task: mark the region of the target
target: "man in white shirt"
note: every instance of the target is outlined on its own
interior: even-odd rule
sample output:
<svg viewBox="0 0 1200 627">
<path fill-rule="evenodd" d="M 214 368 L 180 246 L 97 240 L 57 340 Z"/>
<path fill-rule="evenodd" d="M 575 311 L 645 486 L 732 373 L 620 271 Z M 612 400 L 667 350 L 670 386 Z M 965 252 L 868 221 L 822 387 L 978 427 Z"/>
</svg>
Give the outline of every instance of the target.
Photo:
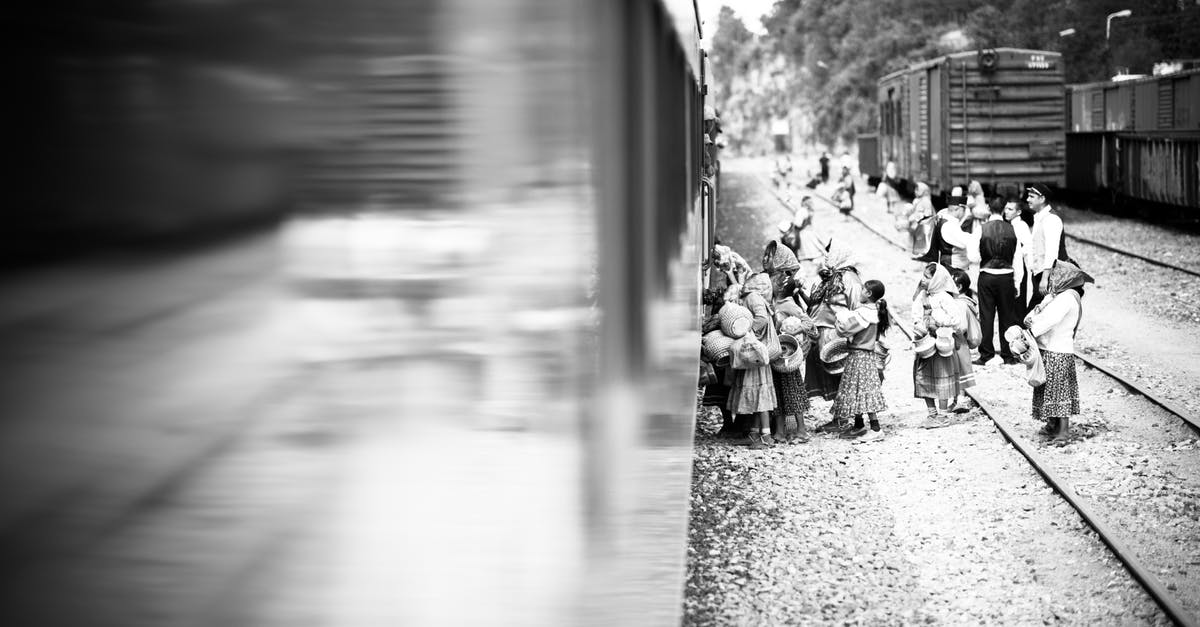
<svg viewBox="0 0 1200 627">
<path fill-rule="evenodd" d="M 1034 214 L 1034 219 L 1029 256 L 1030 271 L 1033 275 L 1032 285 L 1033 289 L 1028 306 L 1028 311 L 1032 311 L 1043 299 L 1042 284 L 1044 278 L 1057 259 L 1067 259 L 1063 235 L 1063 222 L 1049 203 L 1049 190 L 1043 184 L 1033 184 L 1028 187 L 1026 193 L 1028 203 Z"/>
<path fill-rule="evenodd" d="M 940 263 L 948 268 L 968 269 L 971 261 L 978 261 L 978 241 L 977 237 L 962 230 L 961 223 L 966 211 L 966 200 L 961 187 L 955 187 L 951 192 L 947 206 L 935 215 L 929 250 L 915 260 Z"/>
</svg>

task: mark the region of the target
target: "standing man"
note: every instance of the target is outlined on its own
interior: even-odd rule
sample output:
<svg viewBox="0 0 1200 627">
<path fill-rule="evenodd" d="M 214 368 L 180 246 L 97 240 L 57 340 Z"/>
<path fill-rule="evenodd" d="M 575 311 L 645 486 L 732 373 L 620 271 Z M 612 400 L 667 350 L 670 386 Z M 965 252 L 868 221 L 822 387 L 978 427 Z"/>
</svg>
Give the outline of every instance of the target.
<svg viewBox="0 0 1200 627">
<path fill-rule="evenodd" d="M 966 212 L 966 200 L 961 187 L 955 187 L 951 192 L 947 206 L 935 215 L 933 228 L 931 233 L 929 250 L 922 256 L 914 259 L 919 261 L 940 263 L 948 268 L 958 268 L 965 271 L 969 268 L 971 257 L 978 258 L 977 238 L 962 230 L 961 223 Z"/>
<path fill-rule="evenodd" d="M 1011 326 L 1021 324 L 1023 310 L 1018 310 L 1016 286 L 1014 279 L 1014 260 L 1017 254 L 1018 241 L 1014 226 L 1002 217 L 1005 205 L 999 198 L 989 205 L 990 214 L 987 220 L 978 226 L 980 233 L 979 251 L 980 255 L 980 270 L 977 282 L 983 340 L 979 347 L 980 357 L 974 363 L 982 366 L 996 356 L 993 340 L 996 314 L 999 313 L 1000 354 L 1005 364 L 1017 363 L 1011 352 L 1004 331 Z"/>
<path fill-rule="evenodd" d="M 1049 190 L 1043 184 L 1035 183 L 1027 188 L 1026 194 L 1029 206 L 1034 215 L 1030 256 L 1030 271 L 1032 275 L 1032 291 L 1027 312 L 1031 312 L 1043 300 L 1042 283 L 1043 279 L 1057 259 L 1067 260 L 1067 256 L 1063 239 L 1063 223 L 1060 216 L 1055 212 L 1050 204 Z"/>
</svg>

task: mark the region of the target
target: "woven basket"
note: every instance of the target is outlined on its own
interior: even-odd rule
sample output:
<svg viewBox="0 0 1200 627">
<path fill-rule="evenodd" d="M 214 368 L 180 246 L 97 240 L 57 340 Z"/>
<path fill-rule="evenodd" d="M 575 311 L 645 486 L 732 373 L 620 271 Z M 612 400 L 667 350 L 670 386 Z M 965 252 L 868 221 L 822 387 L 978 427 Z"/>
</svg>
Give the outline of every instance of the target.
<svg viewBox="0 0 1200 627">
<path fill-rule="evenodd" d="M 784 334 L 779 336 L 780 343 L 783 348 L 783 352 L 781 356 L 776 359 L 771 363 L 773 370 L 780 372 L 795 372 L 804 366 L 805 362 L 805 352 L 799 340 L 791 335 Z"/>
<path fill-rule="evenodd" d="M 713 330 L 703 336 L 701 344 L 702 350 L 702 355 L 707 361 L 716 362 L 729 357 L 731 347 L 736 340 L 727 336 L 721 330 Z"/>
<path fill-rule="evenodd" d="M 849 344 L 846 338 L 842 337 L 838 337 L 828 341 L 821 346 L 819 354 L 819 359 L 827 364 L 840 361 L 845 359 L 849 353 Z"/>
<path fill-rule="evenodd" d="M 928 358 L 933 356 L 936 351 L 935 342 L 932 336 L 926 335 L 917 340 L 914 341 L 914 351 L 919 358 Z"/>
<path fill-rule="evenodd" d="M 718 314 L 721 322 L 721 328 L 725 335 L 735 340 L 745 336 L 751 329 L 753 321 L 753 315 L 750 310 L 740 304 L 729 302 L 724 305 Z"/>
</svg>

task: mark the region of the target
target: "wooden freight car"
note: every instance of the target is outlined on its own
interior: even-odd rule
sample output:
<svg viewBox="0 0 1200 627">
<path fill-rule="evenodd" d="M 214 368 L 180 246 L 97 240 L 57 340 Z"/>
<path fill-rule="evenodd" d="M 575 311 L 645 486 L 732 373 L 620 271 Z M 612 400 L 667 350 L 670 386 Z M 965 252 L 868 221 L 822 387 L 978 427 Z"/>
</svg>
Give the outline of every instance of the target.
<svg viewBox="0 0 1200 627">
<path fill-rule="evenodd" d="M 1136 214 L 1169 218 L 1183 216 L 1195 221 L 1200 204 L 1200 69 L 1134 80 L 1071 85 L 1066 88 L 1067 127 L 1066 140 L 1067 161 L 1066 187 L 1084 202 L 1105 204 Z"/>
<path fill-rule="evenodd" d="M 880 122 L 877 146 L 879 168 L 891 161 L 896 163 L 899 176 L 911 186 L 917 181 L 928 182 L 935 195 L 948 193 L 950 187 L 978 179 L 990 193 L 1017 193 L 1022 186 L 1037 182 L 1061 187 L 1064 175 L 1064 148 L 1063 71 L 1060 53 L 1010 48 L 998 48 L 945 55 L 884 76 L 877 85 Z"/>
</svg>

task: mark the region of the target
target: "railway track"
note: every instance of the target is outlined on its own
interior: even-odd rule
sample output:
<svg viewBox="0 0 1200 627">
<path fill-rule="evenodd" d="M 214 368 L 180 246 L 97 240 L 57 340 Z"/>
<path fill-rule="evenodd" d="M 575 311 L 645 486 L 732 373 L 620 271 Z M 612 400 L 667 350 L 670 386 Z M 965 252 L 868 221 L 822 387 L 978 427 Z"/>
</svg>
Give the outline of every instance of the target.
<svg viewBox="0 0 1200 627">
<path fill-rule="evenodd" d="M 1123 249 L 1072 234 L 1066 234 L 1067 239 L 1078 242 L 1129 257 L 1134 258 L 1153 265 L 1169 269 L 1196 277 L 1200 277 L 1200 272 L 1148 257 L 1127 251 Z"/>
<path fill-rule="evenodd" d="M 1200 624 L 1170 591 L 1175 587 L 1165 585 L 1137 555 L 1093 505 L 1080 495 L 1063 474 L 1056 470 L 1051 462 L 1037 452 L 1036 446 L 1022 438 L 1014 427 L 991 402 L 968 390 L 968 394 L 979 407 L 980 411 L 989 418 L 1007 441 L 1014 446 L 1053 490 L 1072 506 L 1159 606 L 1176 624 L 1191 626 Z M 1166 410 L 1196 431 L 1200 431 L 1200 421 L 1181 407 L 1152 393 L 1136 383 L 1123 378 L 1105 361 L 1076 354 L 1083 363 Z M 850 217 L 884 241 L 908 255 L 907 248 L 852 212 Z M 781 205 L 791 211 L 796 209 L 760 176 L 760 180 Z M 912 337 L 907 325 L 902 321 L 896 325 L 911 342 Z M 831 200 L 815 193 L 815 197 L 836 207 Z"/>
</svg>

